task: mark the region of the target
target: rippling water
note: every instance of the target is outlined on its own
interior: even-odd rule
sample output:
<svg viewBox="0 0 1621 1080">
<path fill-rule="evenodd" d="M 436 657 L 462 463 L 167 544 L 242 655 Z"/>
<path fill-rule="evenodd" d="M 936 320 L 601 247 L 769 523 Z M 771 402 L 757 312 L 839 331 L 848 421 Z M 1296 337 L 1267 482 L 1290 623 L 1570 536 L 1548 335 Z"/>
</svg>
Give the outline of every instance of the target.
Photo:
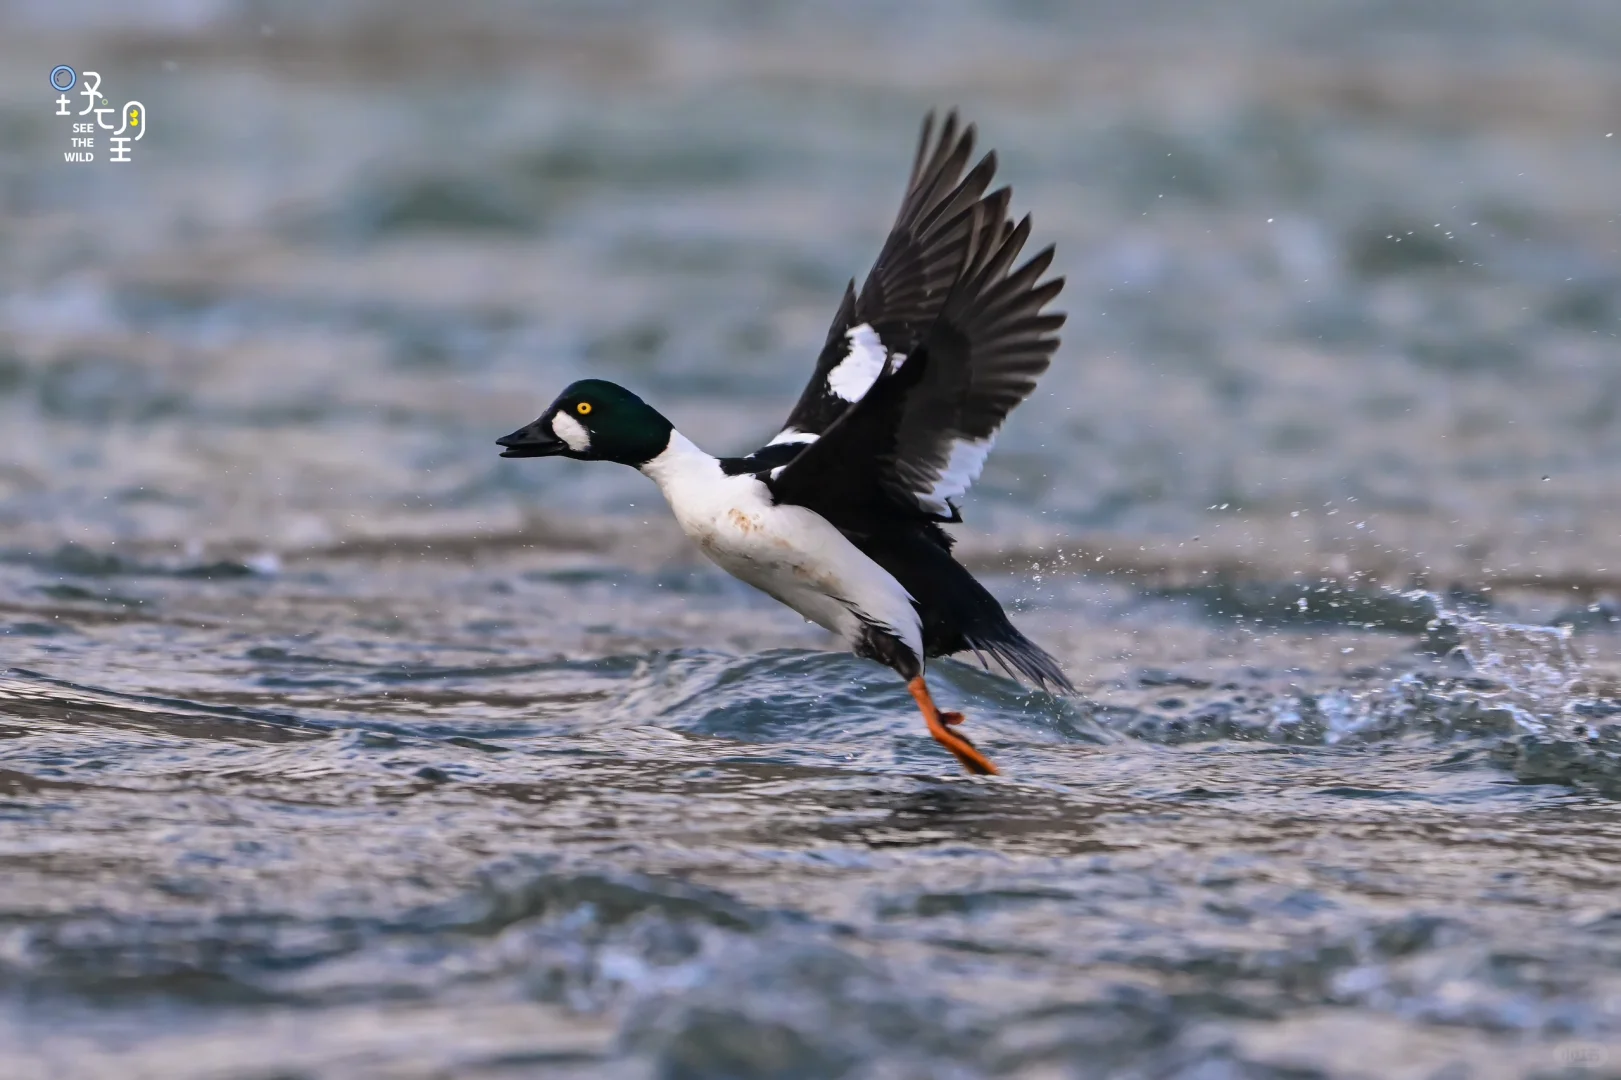
<svg viewBox="0 0 1621 1080">
<path fill-rule="evenodd" d="M 14 1078 L 663 1077 L 1621 1077 L 1621 206 L 1621 15 L 1611 3 L 1092 4 L 786 5 L 244 5 L 182 0 L 142 9 L 10 1 L 0 51 L 0 1026 L 0 1074 Z M 954 103 L 973 117 L 1069 279 L 1065 349 L 972 494 L 960 550 L 1083 690 L 1061 701 L 947 660 L 936 678 L 1007 777 L 968 780 L 925 734 L 901 684 L 694 556 L 645 480 L 613 467 L 498 460 L 492 442 L 587 373 L 631 384 L 717 452 L 757 446 L 797 394 L 846 277 L 864 272 L 890 219 L 922 112 Z M 44 76 L 56 62 L 94 67 L 152 117 L 135 165 L 66 166 Z"/>
</svg>

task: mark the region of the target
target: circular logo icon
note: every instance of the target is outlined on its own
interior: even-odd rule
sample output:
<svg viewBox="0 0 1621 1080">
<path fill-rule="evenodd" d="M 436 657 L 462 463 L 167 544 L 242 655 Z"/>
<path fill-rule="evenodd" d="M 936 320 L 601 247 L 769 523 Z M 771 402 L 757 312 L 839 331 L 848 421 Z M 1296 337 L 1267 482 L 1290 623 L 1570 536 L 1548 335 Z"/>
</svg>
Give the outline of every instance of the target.
<svg viewBox="0 0 1621 1080">
<path fill-rule="evenodd" d="M 66 65 L 57 65 L 50 73 L 50 82 L 53 88 L 61 92 L 65 92 L 73 88 L 77 82 L 77 74 L 74 69 Z"/>
</svg>

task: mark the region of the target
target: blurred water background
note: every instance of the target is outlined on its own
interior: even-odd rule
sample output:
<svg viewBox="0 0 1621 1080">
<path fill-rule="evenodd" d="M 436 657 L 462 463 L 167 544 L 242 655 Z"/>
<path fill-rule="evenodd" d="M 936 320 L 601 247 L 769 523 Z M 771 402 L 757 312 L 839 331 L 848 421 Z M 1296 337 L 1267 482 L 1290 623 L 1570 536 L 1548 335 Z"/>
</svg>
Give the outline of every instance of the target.
<svg viewBox="0 0 1621 1080">
<path fill-rule="evenodd" d="M 3 0 L 0 39 L 0 1070 L 8 1078 L 849 1077 L 1431 1078 L 1621 1076 L 1621 43 L 1614 0 L 825 3 L 508 3 Z M 645 479 L 614 467 L 499 460 L 492 439 L 531 419 L 569 379 L 606 376 L 639 390 L 712 451 L 743 452 L 773 431 L 804 380 L 846 279 L 864 274 L 893 215 L 923 112 L 956 105 L 974 120 L 1067 277 L 1065 348 L 967 501 L 960 551 L 1083 689 L 1061 702 L 949 661 L 936 677 L 1007 778 L 969 781 L 926 736 L 898 682 L 696 557 Z M 57 63 L 100 72 L 113 106 L 137 97 L 150 117 L 131 164 L 72 164 L 46 75 Z"/>
</svg>

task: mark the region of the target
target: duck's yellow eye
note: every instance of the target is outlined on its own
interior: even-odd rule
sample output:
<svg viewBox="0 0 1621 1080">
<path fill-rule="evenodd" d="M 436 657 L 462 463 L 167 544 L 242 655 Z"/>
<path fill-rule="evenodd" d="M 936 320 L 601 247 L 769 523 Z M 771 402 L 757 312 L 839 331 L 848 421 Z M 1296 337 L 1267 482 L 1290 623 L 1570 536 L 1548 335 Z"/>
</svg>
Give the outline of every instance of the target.
<svg viewBox="0 0 1621 1080">
<path fill-rule="evenodd" d="M 575 410 L 578 414 L 582 416 L 590 414 L 592 410 L 591 403 L 582 401 L 576 405 Z"/>
</svg>

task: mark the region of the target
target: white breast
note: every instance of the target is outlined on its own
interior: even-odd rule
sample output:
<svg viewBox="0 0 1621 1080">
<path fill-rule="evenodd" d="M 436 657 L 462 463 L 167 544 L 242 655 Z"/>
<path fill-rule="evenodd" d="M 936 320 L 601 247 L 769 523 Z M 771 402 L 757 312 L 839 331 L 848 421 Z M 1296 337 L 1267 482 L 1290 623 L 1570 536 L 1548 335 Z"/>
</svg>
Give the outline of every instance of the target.
<svg viewBox="0 0 1621 1080">
<path fill-rule="evenodd" d="M 718 565 L 854 645 L 866 620 L 888 629 L 921 658 L 923 652 L 919 617 L 906 590 L 827 521 L 804 507 L 773 504 L 766 486 L 751 475 L 726 476 L 717 460 L 674 431 L 664 452 L 640 468 L 659 485 L 684 532 Z"/>
</svg>

